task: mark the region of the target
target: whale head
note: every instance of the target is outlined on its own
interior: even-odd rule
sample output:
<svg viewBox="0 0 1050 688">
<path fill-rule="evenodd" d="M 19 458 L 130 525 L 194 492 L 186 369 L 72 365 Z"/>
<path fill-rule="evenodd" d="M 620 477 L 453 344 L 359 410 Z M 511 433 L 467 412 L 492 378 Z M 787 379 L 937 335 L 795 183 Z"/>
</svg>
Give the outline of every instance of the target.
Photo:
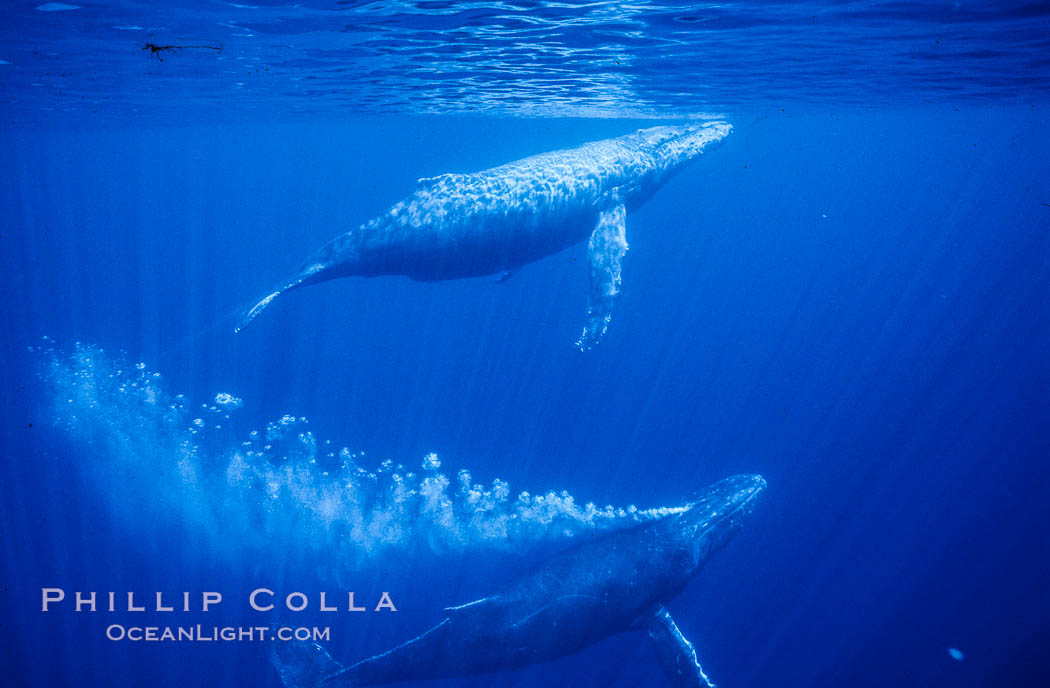
<svg viewBox="0 0 1050 688">
<path fill-rule="evenodd" d="M 641 150 L 650 152 L 660 161 L 660 165 L 665 171 L 669 172 L 699 157 L 705 149 L 728 136 L 732 130 L 732 126 L 724 121 L 709 121 L 675 126 L 659 126 L 638 130 L 633 136 L 636 146 Z"/>
<path fill-rule="evenodd" d="M 759 494 L 766 488 L 766 481 L 759 475 L 745 474 L 728 477 L 712 485 L 683 512 L 669 519 L 668 528 L 676 549 L 685 555 L 680 561 L 690 574 L 700 567 L 716 552 L 723 547 L 742 526 L 745 519 L 751 512 Z"/>
</svg>

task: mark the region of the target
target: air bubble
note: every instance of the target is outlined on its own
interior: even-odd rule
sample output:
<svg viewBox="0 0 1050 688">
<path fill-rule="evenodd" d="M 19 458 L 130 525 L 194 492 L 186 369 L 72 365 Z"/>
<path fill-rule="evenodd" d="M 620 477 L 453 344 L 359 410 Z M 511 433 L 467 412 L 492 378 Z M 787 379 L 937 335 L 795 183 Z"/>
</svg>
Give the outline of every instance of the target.
<svg viewBox="0 0 1050 688">
<path fill-rule="evenodd" d="M 53 410 L 58 425 L 78 441 L 91 460 L 76 463 L 96 478 L 105 503 L 135 530 L 152 521 L 141 514 L 141 504 L 156 504 L 156 514 L 210 538 L 214 551 L 241 558 L 266 558 L 276 542 L 295 542 L 294 556 L 315 558 L 317 564 L 342 576 L 374 558 L 419 551 L 451 552 L 488 547 L 511 547 L 625 525 L 670 513 L 674 510 L 580 506 L 568 491 L 514 494 L 506 481 L 478 482 L 467 468 L 447 476 L 436 453 L 425 454 L 419 476 L 390 458 L 368 466 L 366 454 L 315 436 L 304 417 L 287 414 L 242 438 L 223 435 L 227 410 L 241 407 L 242 400 L 226 393 L 216 394 L 213 405 L 203 404 L 200 418 L 186 412 L 193 407 L 183 395 L 170 395 L 158 379 L 139 385 L 123 384 L 121 358 L 112 359 L 100 349 L 81 345 L 72 355 L 62 355 L 49 348 L 42 353 L 51 361 L 45 377 L 53 395 Z M 331 446 L 341 446 L 336 457 Z"/>
</svg>

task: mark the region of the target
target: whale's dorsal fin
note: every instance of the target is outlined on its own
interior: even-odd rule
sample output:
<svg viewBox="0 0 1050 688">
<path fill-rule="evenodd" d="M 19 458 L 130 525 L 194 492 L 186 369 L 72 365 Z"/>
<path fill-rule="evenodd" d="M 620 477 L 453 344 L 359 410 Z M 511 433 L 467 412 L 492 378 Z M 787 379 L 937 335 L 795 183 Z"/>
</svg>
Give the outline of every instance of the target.
<svg viewBox="0 0 1050 688">
<path fill-rule="evenodd" d="M 650 621 L 647 630 L 663 670 L 673 688 L 716 688 L 700 666 L 692 643 L 684 637 L 665 608 L 660 607 Z"/>
<path fill-rule="evenodd" d="M 587 350 L 597 343 L 605 333 L 611 319 L 613 304 L 621 283 L 621 262 L 628 249 L 625 224 L 626 209 L 620 197 L 619 190 L 615 189 L 605 197 L 606 203 L 600 213 L 597 224 L 588 242 L 588 254 L 590 266 L 590 282 L 587 321 L 577 344 L 581 350 Z"/>
<path fill-rule="evenodd" d="M 470 609 L 474 609 L 488 605 L 495 601 L 494 597 L 491 596 L 478 599 L 461 605 L 446 607 L 443 611 L 446 617 L 450 617 L 464 610 Z"/>
<path fill-rule="evenodd" d="M 455 173 L 447 173 L 431 177 L 422 177 L 417 180 L 417 188 L 424 188 L 432 186 L 445 181 L 454 181 L 463 175 Z"/>
<path fill-rule="evenodd" d="M 556 624 L 559 619 L 563 619 L 576 613 L 581 603 L 586 602 L 593 604 L 598 601 L 595 596 L 583 594 L 567 594 L 556 597 L 549 603 L 520 619 L 513 624 L 514 629 L 521 628 L 531 622 L 541 626 L 548 627 L 552 624 Z"/>
</svg>

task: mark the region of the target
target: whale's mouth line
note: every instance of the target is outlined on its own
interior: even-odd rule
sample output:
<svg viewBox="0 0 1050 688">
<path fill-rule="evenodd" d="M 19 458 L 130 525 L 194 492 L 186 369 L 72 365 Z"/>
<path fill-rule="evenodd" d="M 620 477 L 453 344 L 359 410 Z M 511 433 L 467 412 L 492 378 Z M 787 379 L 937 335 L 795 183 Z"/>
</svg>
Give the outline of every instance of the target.
<svg viewBox="0 0 1050 688">
<path fill-rule="evenodd" d="M 736 506 L 733 510 L 733 514 L 748 515 L 753 509 L 758 498 L 766 488 L 767 484 L 765 480 L 761 476 L 757 476 L 758 480 L 756 484 L 746 489 L 746 495 Z"/>
<path fill-rule="evenodd" d="M 767 486 L 765 479 L 759 475 L 746 476 L 747 484 L 735 490 L 731 493 L 715 498 L 702 498 L 689 505 L 683 513 L 702 513 L 706 512 L 702 527 L 706 529 L 714 527 L 726 521 L 745 517 L 751 513 L 758 498 Z"/>
<path fill-rule="evenodd" d="M 753 507 L 757 499 L 766 488 L 768 484 L 761 475 L 754 475 L 750 485 L 740 490 L 737 494 L 737 501 L 733 509 L 730 510 L 734 513 L 749 513 Z"/>
</svg>

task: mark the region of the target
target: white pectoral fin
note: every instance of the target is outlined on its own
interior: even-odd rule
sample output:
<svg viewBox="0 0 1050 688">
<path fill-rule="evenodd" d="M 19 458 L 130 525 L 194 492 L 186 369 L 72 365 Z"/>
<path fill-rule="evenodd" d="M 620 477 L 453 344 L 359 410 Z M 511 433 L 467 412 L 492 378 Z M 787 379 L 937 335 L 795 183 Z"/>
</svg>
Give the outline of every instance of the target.
<svg viewBox="0 0 1050 688">
<path fill-rule="evenodd" d="M 344 667 L 330 657 L 327 651 L 317 643 L 297 640 L 276 640 L 278 626 L 274 625 L 271 629 L 270 659 L 278 673 L 284 688 L 312 688 L 343 671 Z"/>
<path fill-rule="evenodd" d="M 665 608 L 661 607 L 656 613 L 650 622 L 647 629 L 662 668 L 673 688 L 716 688 L 704 672 L 697 659 L 695 650 L 691 642 L 684 637 Z"/>
<path fill-rule="evenodd" d="M 466 610 L 473 610 L 490 605 L 496 601 L 496 597 L 489 597 L 481 598 L 461 605 L 446 607 L 443 611 L 446 616 L 452 616 Z"/>
<path fill-rule="evenodd" d="M 618 202 L 602 211 L 588 243 L 590 270 L 590 279 L 587 320 L 577 345 L 582 350 L 587 350 L 596 345 L 606 331 L 612 315 L 613 304 L 621 283 L 621 262 L 628 249 L 625 230 L 626 210 L 622 202 Z"/>
</svg>

